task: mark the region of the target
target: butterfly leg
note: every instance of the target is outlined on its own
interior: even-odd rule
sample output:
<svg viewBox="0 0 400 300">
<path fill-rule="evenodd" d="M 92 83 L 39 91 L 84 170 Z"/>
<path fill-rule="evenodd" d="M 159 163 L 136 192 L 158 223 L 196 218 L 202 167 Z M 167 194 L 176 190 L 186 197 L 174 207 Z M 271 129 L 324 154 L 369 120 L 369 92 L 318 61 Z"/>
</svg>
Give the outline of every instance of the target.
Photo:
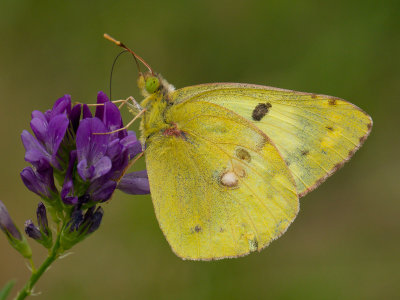
<svg viewBox="0 0 400 300">
<path fill-rule="evenodd" d="M 132 101 L 133 103 L 137 103 L 135 99 L 131 96 L 130 96 L 126 99 L 116 100 L 110 101 L 115 104 L 121 103 L 118 108 L 121 109 L 127 102 Z M 103 103 L 98 103 L 94 104 L 87 104 L 87 106 L 94 106 L 92 107 L 102 106 L 105 104 Z M 83 104 L 81 103 L 77 102 L 79 103 L 77 104 Z"/>
<path fill-rule="evenodd" d="M 145 109 L 132 97 L 128 97 L 127 100 L 129 100 L 126 103 L 128 106 L 130 112 L 135 115 L 139 113 Z M 132 104 L 128 102 L 130 99 L 132 103 Z M 125 104 L 124 102 L 120 107 Z"/>
<path fill-rule="evenodd" d="M 144 154 L 144 151 L 140 153 L 130 162 L 128 164 L 125 168 L 122 173 L 119 177 L 116 182 L 117 182 L 117 184 L 119 183 L 122 178 L 131 167 L 135 164 L 137 160 L 141 158 Z"/>
<path fill-rule="evenodd" d="M 94 133 L 92 134 L 98 135 L 102 135 L 115 133 L 120 131 L 128 129 L 146 110 L 147 109 L 143 109 L 125 126 L 116 130 L 108 132 L 102 133 Z"/>
<path fill-rule="evenodd" d="M 118 107 L 118 109 L 120 109 L 126 104 L 130 102 L 128 101 L 130 101 L 135 104 L 135 103 L 139 105 L 140 106 L 132 96 L 129 96 L 127 99 L 123 100 L 116 100 L 111 102 L 116 103 L 121 103 Z"/>
</svg>

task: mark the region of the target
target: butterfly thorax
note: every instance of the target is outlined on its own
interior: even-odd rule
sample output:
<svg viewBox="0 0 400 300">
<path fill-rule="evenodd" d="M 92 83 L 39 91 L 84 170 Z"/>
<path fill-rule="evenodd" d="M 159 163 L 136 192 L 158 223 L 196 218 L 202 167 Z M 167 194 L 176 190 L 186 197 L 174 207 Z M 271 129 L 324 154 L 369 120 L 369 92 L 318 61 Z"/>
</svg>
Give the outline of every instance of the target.
<svg viewBox="0 0 400 300">
<path fill-rule="evenodd" d="M 174 87 L 159 75 L 154 75 L 147 74 L 139 76 L 138 85 L 146 99 L 141 102 L 141 106 L 147 111 L 144 112 L 141 124 L 141 131 L 142 135 L 141 138 L 142 142 L 146 142 L 152 135 L 158 132 L 167 130 L 167 132 L 176 125 L 167 121 L 165 117 L 166 112 L 172 104 L 171 101 L 174 90 Z"/>
</svg>

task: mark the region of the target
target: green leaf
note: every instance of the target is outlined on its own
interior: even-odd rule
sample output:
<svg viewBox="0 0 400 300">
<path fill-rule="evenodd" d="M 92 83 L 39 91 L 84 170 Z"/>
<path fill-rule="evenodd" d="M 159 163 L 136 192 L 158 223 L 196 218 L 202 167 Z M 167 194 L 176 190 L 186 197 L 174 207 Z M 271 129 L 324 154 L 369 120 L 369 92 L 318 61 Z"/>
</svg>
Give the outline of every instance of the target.
<svg viewBox="0 0 400 300">
<path fill-rule="evenodd" d="M 6 300 L 8 296 L 16 281 L 14 280 L 10 280 L 0 291 L 0 300 Z"/>
</svg>

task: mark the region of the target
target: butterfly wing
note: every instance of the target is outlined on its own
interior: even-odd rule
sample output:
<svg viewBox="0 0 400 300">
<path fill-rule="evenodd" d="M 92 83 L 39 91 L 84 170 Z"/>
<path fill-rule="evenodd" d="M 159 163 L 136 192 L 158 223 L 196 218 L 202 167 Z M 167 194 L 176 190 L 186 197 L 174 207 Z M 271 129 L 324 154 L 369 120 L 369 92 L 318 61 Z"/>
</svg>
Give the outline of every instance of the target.
<svg viewBox="0 0 400 300">
<path fill-rule="evenodd" d="M 215 83 L 188 87 L 175 91 L 173 98 L 175 105 L 183 104 L 187 101 L 197 101 L 214 103 L 229 109 L 250 121 L 267 135 L 273 142 L 281 153 L 294 177 L 299 196 L 303 196 L 310 191 L 314 189 L 347 161 L 362 144 L 370 133 L 372 126 L 372 118 L 359 108 L 352 104 L 336 97 L 299 92 L 257 85 L 230 83 Z"/>
<path fill-rule="evenodd" d="M 159 224 L 174 252 L 183 259 L 206 260 L 241 256 L 256 250 L 260 250 L 282 234 L 293 220 L 298 212 L 298 197 L 292 176 L 280 154 L 267 136 L 249 122 L 235 113 L 215 104 L 198 101 L 187 101 L 183 104 L 171 107 L 164 115 L 166 123 L 176 124 L 170 128 L 151 135 L 146 141 L 146 149 L 145 154 L 152 199 Z"/>
</svg>

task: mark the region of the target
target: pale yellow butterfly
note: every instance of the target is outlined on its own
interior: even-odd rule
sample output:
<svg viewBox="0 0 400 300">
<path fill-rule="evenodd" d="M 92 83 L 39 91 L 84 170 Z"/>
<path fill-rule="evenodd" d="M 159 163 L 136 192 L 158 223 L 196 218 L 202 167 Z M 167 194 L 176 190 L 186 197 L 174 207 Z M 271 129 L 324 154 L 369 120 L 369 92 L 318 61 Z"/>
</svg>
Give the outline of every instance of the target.
<svg viewBox="0 0 400 300">
<path fill-rule="evenodd" d="M 183 259 L 208 260 L 242 256 L 254 251 L 262 249 L 285 232 L 298 213 L 299 207 L 299 198 L 315 188 L 345 163 L 363 143 L 371 131 L 372 118 L 355 105 L 335 97 L 287 90 L 264 86 L 238 83 L 215 83 L 192 86 L 176 90 L 159 75 L 153 72 L 149 65 L 123 44 L 107 36 L 106 37 L 127 50 L 148 67 L 149 72 L 139 75 L 138 84 L 145 98 L 141 103 L 141 139 L 146 148 L 145 154 L 152 199 L 159 224 L 174 252 Z"/>
</svg>

